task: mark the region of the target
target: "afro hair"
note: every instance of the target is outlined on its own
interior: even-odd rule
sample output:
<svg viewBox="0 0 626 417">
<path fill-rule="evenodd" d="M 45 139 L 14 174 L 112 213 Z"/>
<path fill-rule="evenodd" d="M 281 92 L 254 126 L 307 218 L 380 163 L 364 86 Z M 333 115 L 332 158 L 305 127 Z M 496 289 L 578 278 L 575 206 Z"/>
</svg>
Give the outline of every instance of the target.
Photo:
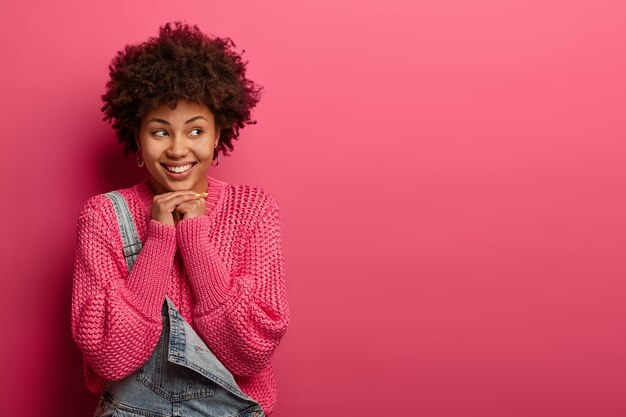
<svg viewBox="0 0 626 417">
<path fill-rule="evenodd" d="M 215 115 L 216 124 L 220 130 L 220 138 L 214 159 L 220 151 L 227 157 L 233 148 L 233 141 L 238 139 L 240 129 L 257 122 L 251 119 L 251 110 L 259 101 L 262 88 L 246 77 L 246 63 L 236 51 L 234 42 L 228 38 L 211 37 L 202 33 L 196 25 L 192 26 L 179 22 L 164 24 L 159 30 L 159 35 L 137 45 L 128 45 L 114 57 L 109 67 L 110 78 L 106 85 L 106 92 L 102 95 L 104 119 L 112 124 L 119 142 L 123 144 L 125 155 L 137 151 L 136 134 L 141 119 L 147 111 L 164 103 L 175 109 L 177 100 L 184 99 L 206 105 Z"/>
</svg>

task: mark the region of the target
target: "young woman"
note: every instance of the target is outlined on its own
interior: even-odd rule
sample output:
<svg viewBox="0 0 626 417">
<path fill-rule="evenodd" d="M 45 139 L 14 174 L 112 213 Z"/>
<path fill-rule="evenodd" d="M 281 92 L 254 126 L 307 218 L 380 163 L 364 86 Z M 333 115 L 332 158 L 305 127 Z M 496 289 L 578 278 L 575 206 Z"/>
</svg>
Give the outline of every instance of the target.
<svg viewBox="0 0 626 417">
<path fill-rule="evenodd" d="M 78 244 L 75 262 L 72 307 L 72 334 L 84 358 L 86 384 L 92 392 L 104 391 L 96 415 L 259 415 L 272 413 L 276 397 L 276 385 L 270 360 L 285 331 L 289 320 L 279 222 L 279 208 L 275 199 L 260 187 L 229 184 L 209 176 L 210 166 L 219 163 L 219 152 L 228 155 L 243 126 L 253 123 L 250 112 L 259 100 L 260 88 L 245 76 L 245 63 L 235 51 L 231 40 L 204 35 L 196 26 L 178 23 L 161 26 L 159 36 L 121 50 L 110 64 L 110 78 L 103 96 L 105 120 L 110 121 L 126 153 L 137 152 L 137 165 L 146 169 L 150 177 L 133 187 L 88 199 L 78 218 Z M 124 230 L 123 213 L 130 214 Z M 127 240 L 136 231 L 137 243 Z"/>
</svg>

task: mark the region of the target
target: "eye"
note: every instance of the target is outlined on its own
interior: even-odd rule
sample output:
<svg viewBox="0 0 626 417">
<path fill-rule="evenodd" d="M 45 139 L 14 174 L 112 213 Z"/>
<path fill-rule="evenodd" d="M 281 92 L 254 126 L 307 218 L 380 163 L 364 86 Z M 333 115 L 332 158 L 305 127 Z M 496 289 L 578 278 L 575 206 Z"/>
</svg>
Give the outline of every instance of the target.
<svg viewBox="0 0 626 417">
<path fill-rule="evenodd" d="M 164 129 L 160 129 L 152 132 L 152 134 L 153 136 L 161 138 L 167 136 L 167 131 L 163 130 Z"/>
<path fill-rule="evenodd" d="M 200 136 L 202 134 L 202 130 L 199 128 L 195 128 L 191 130 L 190 133 L 191 136 Z"/>
</svg>

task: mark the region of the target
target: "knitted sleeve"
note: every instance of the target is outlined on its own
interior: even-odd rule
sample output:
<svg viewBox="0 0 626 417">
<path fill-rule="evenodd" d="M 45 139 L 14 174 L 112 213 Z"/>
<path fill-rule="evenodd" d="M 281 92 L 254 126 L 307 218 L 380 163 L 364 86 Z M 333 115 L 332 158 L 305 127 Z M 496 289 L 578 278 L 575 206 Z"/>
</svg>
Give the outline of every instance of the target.
<svg viewBox="0 0 626 417">
<path fill-rule="evenodd" d="M 245 248 L 241 264 L 232 277 L 209 240 L 209 219 L 205 216 L 182 220 L 178 225 L 178 245 L 197 301 L 194 313 L 194 321 L 199 333 L 216 356 L 234 375 L 251 376 L 266 368 L 274 351 L 285 332 L 289 321 L 289 311 L 286 296 L 283 255 L 281 245 L 279 217 L 279 207 L 272 197 L 269 207 L 251 232 Z"/>
<path fill-rule="evenodd" d="M 72 302 L 72 335 L 86 362 L 100 376 L 109 380 L 118 380 L 128 375 L 141 366 L 150 355 L 157 343 L 161 332 L 161 307 L 165 297 L 167 278 L 171 272 L 176 245 L 176 229 L 151 220 L 143 247 L 130 273 L 128 273 L 116 220 L 110 201 L 103 195 L 89 199 L 79 215 L 77 229 L 77 248 L 74 266 Z"/>
</svg>

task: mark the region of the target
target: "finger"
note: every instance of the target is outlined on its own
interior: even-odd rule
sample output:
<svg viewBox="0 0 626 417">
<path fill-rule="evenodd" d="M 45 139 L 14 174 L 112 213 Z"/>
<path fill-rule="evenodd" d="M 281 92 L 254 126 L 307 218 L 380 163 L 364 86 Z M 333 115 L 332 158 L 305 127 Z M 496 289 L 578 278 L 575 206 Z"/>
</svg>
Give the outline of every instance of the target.
<svg viewBox="0 0 626 417">
<path fill-rule="evenodd" d="M 197 209 L 206 205 L 205 200 L 200 198 L 196 198 L 195 200 L 187 201 L 183 202 L 178 205 L 177 205 L 175 210 L 179 212 L 185 212 L 191 210 Z"/>
<path fill-rule="evenodd" d="M 200 199 L 183 203 L 177 206 L 174 212 L 178 214 L 183 218 L 188 218 L 201 216 L 206 213 L 206 205 L 204 200 Z"/>
<path fill-rule="evenodd" d="M 205 206 L 206 202 L 207 201 L 203 198 L 199 197 L 195 197 L 194 199 L 188 200 L 183 201 L 177 205 L 177 208 L 184 208 L 188 206 L 195 207 L 201 206 Z"/>
<path fill-rule="evenodd" d="M 197 199 L 204 199 L 207 197 L 202 194 L 194 193 L 193 192 L 189 193 L 185 192 L 186 193 L 170 193 L 169 195 L 158 198 L 153 198 L 153 204 L 160 207 L 167 207 L 173 210 L 173 207 L 186 201 L 189 201 Z"/>
<path fill-rule="evenodd" d="M 156 204 L 162 207 L 167 207 L 170 211 L 174 209 L 181 204 L 188 202 L 196 201 L 201 202 L 204 204 L 205 198 L 201 197 L 197 197 L 194 195 L 176 195 L 178 196 L 173 196 L 166 200 L 161 200 Z"/>
<path fill-rule="evenodd" d="M 181 195 L 185 195 L 204 198 L 209 197 L 207 192 L 202 193 L 198 193 L 194 191 L 190 190 L 184 190 L 180 191 L 169 192 L 165 193 L 156 195 L 153 198 L 153 202 L 160 201 L 165 201 L 174 197 Z"/>
</svg>

